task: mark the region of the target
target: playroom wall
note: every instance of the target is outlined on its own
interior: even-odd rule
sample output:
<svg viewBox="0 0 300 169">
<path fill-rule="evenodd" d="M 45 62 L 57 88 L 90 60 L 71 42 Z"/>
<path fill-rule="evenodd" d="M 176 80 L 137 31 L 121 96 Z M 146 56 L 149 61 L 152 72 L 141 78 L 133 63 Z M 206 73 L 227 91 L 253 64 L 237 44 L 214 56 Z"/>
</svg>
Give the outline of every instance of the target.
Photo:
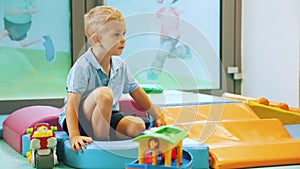
<svg viewBox="0 0 300 169">
<path fill-rule="evenodd" d="M 299 107 L 299 54 L 300 7 L 300 0 L 244 0 L 242 4 L 242 70 L 243 74 L 242 87 L 242 94 L 247 96 L 260 97 L 266 97 L 273 101 L 280 101 L 285 102 L 292 106 Z"/>
</svg>

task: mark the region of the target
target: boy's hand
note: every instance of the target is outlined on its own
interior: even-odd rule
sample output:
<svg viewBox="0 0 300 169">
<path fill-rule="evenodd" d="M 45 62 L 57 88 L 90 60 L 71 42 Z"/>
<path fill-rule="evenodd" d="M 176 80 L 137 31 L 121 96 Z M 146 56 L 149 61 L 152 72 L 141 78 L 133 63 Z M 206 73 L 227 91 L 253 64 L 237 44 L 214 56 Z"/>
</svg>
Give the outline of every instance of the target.
<svg viewBox="0 0 300 169">
<path fill-rule="evenodd" d="M 160 108 L 158 106 L 157 109 L 158 110 L 160 115 L 155 119 L 155 127 L 159 127 L 165 125 L 166 125 L 166 121 L 164 115 L 164 114 Z"/>
<path fill-rule="evenodd" d="M 70 138 L 72 150 L 75 152 L 79 152 L 78 151 L 82 152 L 82 147 L 85 148 L 86 148 L 86 143 L 91 144 L 93 140 L 92 139 L 91 137 L 82 136 L 78 135 L 74 135 L 76 136 L 70 137 Z"/>
<path fill-rule="evenodd" d="M 155 127 L 159 127 L 165 125 L 166 125 L 166 123 L 163 118 L 158 118 L 160 119 L 156 119 L 155 122 Z"/>
</svg>

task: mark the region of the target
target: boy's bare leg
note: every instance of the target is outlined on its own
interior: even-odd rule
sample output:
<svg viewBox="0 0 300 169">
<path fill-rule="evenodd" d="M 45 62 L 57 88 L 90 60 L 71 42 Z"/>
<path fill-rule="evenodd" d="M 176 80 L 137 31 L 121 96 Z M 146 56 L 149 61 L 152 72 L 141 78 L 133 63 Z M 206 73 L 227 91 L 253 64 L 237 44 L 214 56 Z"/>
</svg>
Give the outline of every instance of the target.
<svg viewBox="0 0 300 169">
<path fill-rule="evenodd" d="M 9 32 L 7 30 L 3 30 L 5 31 L 0 35 L 0 41 L 1 43 L 2 39 L 9 35 Z"/>
<path fill-rule="evenodd" d="M 22 47 L 26 47 L 37 43 L 41 42 L 41 39 L 36 39 L 34 40 L 29 40 L 20 42 L 20 44 Z"/>
<path fill-rule="evenodd" d="M 86 99 L 83 104 L 83 111 L 89 122 L 91 122 L 93 131 L 94 139 L 97 140 L 106 140 L 109 138 L 110 124 L 111 114 L 112 112 L 113 94 L 111 89 L 107 87 L 100 87 L 96 89 L 86 98 Z"/>
<path fill-rule="evenodd" d="M 135 137 L 139 135 L 146 130 L 145 124 L 143 120 L 141 118 L 132 116 L 126 116 L 120 120 L 119 124 L 118 124 L 115 133 L 116 131 L 116 137 L 119 139 L 129 139 Z"/>
</svg>

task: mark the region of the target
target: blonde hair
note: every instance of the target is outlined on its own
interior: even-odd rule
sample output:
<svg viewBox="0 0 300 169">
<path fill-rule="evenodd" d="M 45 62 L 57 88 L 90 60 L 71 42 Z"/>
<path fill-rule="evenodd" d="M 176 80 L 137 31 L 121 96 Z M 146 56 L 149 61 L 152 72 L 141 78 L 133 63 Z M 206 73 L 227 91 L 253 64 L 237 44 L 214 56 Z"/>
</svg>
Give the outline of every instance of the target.
<svg viewBox="0 0 300 169">
<path fill-rule="evenodd" d="M 106 6 L 97 6 L 93 8 L 88 12 L 88 13 L 84 15 L 85 34 L 88 39 L 96 32 L 102 29 L 106 24 L 116 20 L 124 20 L 124 15 L 118 10 L 112 7 Z"/>
</svg>

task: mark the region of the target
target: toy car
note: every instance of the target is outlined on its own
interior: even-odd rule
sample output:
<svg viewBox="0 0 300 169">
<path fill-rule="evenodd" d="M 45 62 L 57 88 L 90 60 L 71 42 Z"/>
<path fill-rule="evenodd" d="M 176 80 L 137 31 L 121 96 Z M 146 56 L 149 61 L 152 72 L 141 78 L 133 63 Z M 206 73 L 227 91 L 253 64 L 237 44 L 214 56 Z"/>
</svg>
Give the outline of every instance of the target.
<svg viewBox="0 0 300 169">
<path fill-rule="evenodd" d="M 57 127 L 53 126 L 51 126 L 47 123 L 38 123 L 33 127 L 26 130 L 27 134 L 30 134 L 30 150 L 31 151 L 27 152 L 27 156 L 28 162 L 38 169 L 47 168 L 53 168 L 54 165 L 58 164 L 58 162 L 56 152 L 56 148 L 57 142 L 54 131 L 57 131 Z"/>
</svg>

